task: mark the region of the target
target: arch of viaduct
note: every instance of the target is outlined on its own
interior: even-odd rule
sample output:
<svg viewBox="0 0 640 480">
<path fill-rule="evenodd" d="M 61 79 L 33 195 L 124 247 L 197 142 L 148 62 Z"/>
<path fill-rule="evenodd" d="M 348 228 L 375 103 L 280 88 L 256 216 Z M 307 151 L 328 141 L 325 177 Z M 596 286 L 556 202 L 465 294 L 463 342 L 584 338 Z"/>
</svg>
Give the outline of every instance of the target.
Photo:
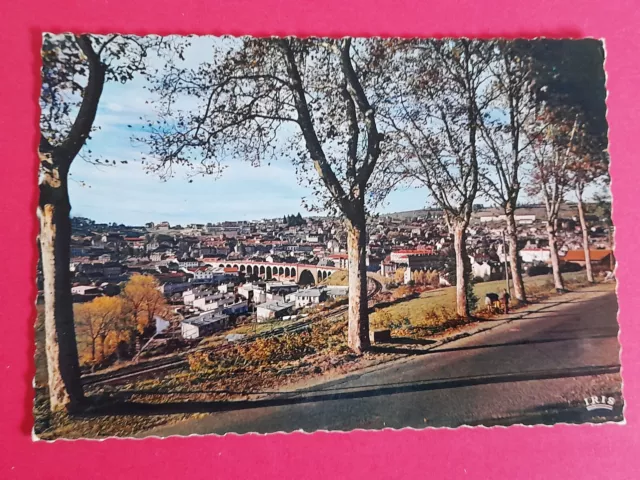
<svg viewBox="0 0 640 480">
<path fill-rule="evenodd" d="M 313 283 L 318 283 L 329 277 L 332 273 L 342 269 L 335 267 L 322 266 L 303 264 L 277 263 L 242 261 L 233 261 L 235 262 L 219 263 L 218 266 L 225 268 L 238 268 L 239 272 L 249 275 L 255 275 L 261 278 L 283 280 L 288 279 L 293 280 L 297 283 L 309 283 L 309 274 L 313 280 Z"/>
</svg>

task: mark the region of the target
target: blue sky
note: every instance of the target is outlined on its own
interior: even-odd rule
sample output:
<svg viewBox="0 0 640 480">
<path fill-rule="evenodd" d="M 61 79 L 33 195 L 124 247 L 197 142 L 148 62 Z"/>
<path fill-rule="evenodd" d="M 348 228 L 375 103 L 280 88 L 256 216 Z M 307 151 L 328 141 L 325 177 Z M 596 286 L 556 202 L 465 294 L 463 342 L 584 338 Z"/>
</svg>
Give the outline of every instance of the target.
<svg viewBox="0 0 640 480">
<path fill-rule="evenodd" d="M 309 214 L 302 205 L 303 197 L 311 198 L 312 190 L 298 184 L 294 167 L 285 160 L 273 162 L 269 166 L 253 167 L 247 163 L 231 162 L 220 178 L 195 177 L 190 184 L 186 171 L 177 171 L 173 178 L 163 182 L 157 174 L 146 173 L 140 157 L 145 154 L 145 147 L 131 143 L 131 134 L 141 130 L 144 118 L 154 118 L 154 97 L 145 88 L 145 80 L 139 77 L 125 84 L 106 83 L 95 122 L 98 128 L 84 150 L 90 149 L 94 157 L 116 161 L 115 167 L 97 166 L 77 158 L 71 169 L 70 195 L 73 215 L 89 217 L 99 222 L 113 222 L 129 224 L 141 224 L 151 221 L 167 221 L 181 224 L 271 218 L 301 212 L 303 216 Z M 392 193 L 380 211 L 388 212 L 418 209 L 427 205 L 427 193 L 425 189 L 406 188 Z M 187 53 L 187 61 L 195 65 L 210 55 L 211 39 L 199 38 Z"/>
<path fill-rule="evenodd" d="M 189 178 L 186 171 L 176 170 L 174 177 L 164 182 L 156 173 L 147 173 L 140 159 L 145 153 L 145 147 L 131 143 L 132 133 L 141 131 L 146 118 L 153 119 L 155 98 L 145 87 L 146 80 L 137 76 L 133 81 L 123 84 L 110 82 L 105 85 L 95 123 L 98 128 L 83 151 L 90 149 L 95 157 L 116 161 L 115 167 L 97 166 L 76 158 L 71 170 L 70 194 L 73 215 L 89 217 L 99 222 L 112 222 L 138 225 L 148 222 L 168 221 L 174 224 L 217 222 L 227 220 L 255 220 L 299 213 L 309 215 L 302 205 L 302 198 L 312 199 L 312 190 L 298 183 L 294 167 L 285 160 L 272 162 L 269 166 L 253 167 L 246 162 L 224 162 L 228 165 L 221 178 L 201 177 Z M 384 213 L 419 209 L 431 205 L 426 188 L 403 188 L 392 193 L 378 211 Z M 185 53 L 185 65 L 194 67 L 210 59 L 215 37 L 195 37 Z M 150 59 L 151 68 L 162 68 L 164 62 L 157 57 Z M 180 105 L 181 109 L 196 108 L 185 101 Z M 224 46 L 233 40 L 225 39 L 215 44 Z M 486 199 L 479 198 L 476 202 L 488 204 Z"/>
<path fill-rule="evenodd" d="M 303 197 L 311 198 L 311 189 L 299 185 L 293 166 L 285 160 L 272 162 L 270 166 L 253 167 L 247 163 L 234 162 L 229 164 L 220 178 L 208 177 L 193 177 L 191 184 L 186 171 L 178 170 L 173 178 L 164 181 L 156 174 L 146 172 L 141 160 L 145 147 L 131 143 L 131 133 L 139 129 L 139 117 L 153 115 L 152 107 L 144 103 L 149 94 L 142 88 L 142 82 L 136 81 L 124 85 L 111 83 L 106 85 L 95 124 L 101 128 L 95 132 L 87 146 L 95 157 L 117 161 L 115 166 L 99 166 L 76 158 L 71 170 L 70 194 L 73 215 L 89 217 L 99 222 L 112 222 L 130 224 L 141 224 L 151 221 L 157 222 L 166 220 L 175 224 L 214 222 L 229 220 L 250 220 L 279 217 L 300 212 L 304 215 L 310 214 L 301 205 Z M 381 210 L 386 212 L 419 209 L 427 204 L 427 193 L 425 189 L 406 188 L 393 193 Z"/>
</svg>

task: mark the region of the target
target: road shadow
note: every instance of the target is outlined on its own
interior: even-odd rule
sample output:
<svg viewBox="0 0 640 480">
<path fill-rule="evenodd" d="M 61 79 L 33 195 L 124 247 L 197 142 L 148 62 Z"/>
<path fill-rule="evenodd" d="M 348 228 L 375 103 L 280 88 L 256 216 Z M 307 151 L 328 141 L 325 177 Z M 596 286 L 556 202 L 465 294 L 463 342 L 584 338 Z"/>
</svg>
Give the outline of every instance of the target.
<svg viewBox="0 0 640 480">
<path fill-rule="evenodd" d="M 456 347 L 445 347 L 423 352 L 426 354 L 431 354 L 462 351 L 504 347 L 530 345 L 579 340 L 605 338 L 617 338 L 617 334 L 596 334 L 592 335 L 576 336 L 567 337 L 527 340 L 499 343 L 476 345 Z"/>
<path fill-rule="evenodd" d="M 436 340 L 428 339 L 420 339 L 408 337 L 396 337 L 384 343 L 392 344 L 405 345 L 430 345 L 438 342 Z"/>
<path fill-rule="evenodd" d="M 169 395 L 175 399 L 176 392 L 140 391 L 122 392 L 120 402 L 116 396 L 111 401 L 96 405 L 83 413 L 73 414 L 77 417 L 88 418 L 100 416 L 157 415 L 211 413 L 261 408 L 268 408 L 328 401 L 337 400 L 353 400 L 392 395 L 492 384 L 567 378 L 617 373 L 621 370 L 619 364 L 602 366 L 584 367 L 476 376 L 444 378 L 421 382 L 410 382 L 375 385 L 368 385 L 360 387 L 345 387 L 338 385 L 333 389 L 328 388 L 281 394 L 275 397 L 251 400 L 181 401 L 173 400 L 161 403 L 122 400 L 127 395 L 141 394 L 150 395 Z M 254 392 L 253 395 L 264 395 L 265 392 Z"/>
</svg>

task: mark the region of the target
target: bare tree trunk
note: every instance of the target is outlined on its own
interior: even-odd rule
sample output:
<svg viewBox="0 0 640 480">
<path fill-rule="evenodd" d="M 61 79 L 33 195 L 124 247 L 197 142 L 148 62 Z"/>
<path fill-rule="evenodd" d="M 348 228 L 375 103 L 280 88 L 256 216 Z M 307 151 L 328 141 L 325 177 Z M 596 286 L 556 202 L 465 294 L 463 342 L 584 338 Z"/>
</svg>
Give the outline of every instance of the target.
<svg viewBox="0 0 640 480">
<path fill-rule="evenodd" d="M 364 216 L 359 222 L 347 221 L 348 244 L 349 294 L 348 325 L 348 344 L 353 351 L 359 354 L 370 347 L 368 313 L 366 262 L 366 223 Z"/>
<path fill-rule="evenodd" d="M 519 253 L 518 245 L 517 228 L 515 220 L 515 213 L 512 211 L 506 211 L 507 223 L 507 235 L 509 246 L 509 258 L 510 266 L 514 289 L 515 298 L 522 303 L 526 303 L 526 294 L 522 275 L 521 260 Z"/>
<path fill-rule="evenodd" d="M 470 317 L 470 314 L 467 293 L 469 277 L 468 271 L 469 267 L 469 260 L 466 248 L 466 226 L 458 224 L 454 230 L 454 246 L 456 261 L 456 312 L 459 317 L 464 318 Z"/>
<path fill-rule="evenodd" d="M 557 231 L 556 222 L 547 221 L 547 229 L 553 275 L 555 287 L 558 290 L 565 290 L 565 288 L 562 276 L 560 272 L 560 265 L 557 246 Z"/>
<path fill-rule="evenodd" d="M 583 247 L 585 258 L 585 264 L 588 283 L 594 283 L 594 279 L 590 256 L 589 241 L 589 236 L 585 216 L 582 195 L 582 189 L 579 185 L 576 190 L 577 196 L 577 202 L 579 218 L 582 232 L 583 242 Z"/>
<path fill-rule="evenodd" d="M 40 221 L 40 241 L 44 282 L 45 328 L 47 366 L 51 409 L 56 410 L 65 407 L 75 407 L 83 402 L 84 396 L 80 378 L 80 370 L 76 340 L 71 289 L 70 258 L 70 239 L 71 235 L 70 208 L 67 186 L 67 172 L 62 172 L 57 168 L 45 174 L 40 187 L 39 215 Z"/>
<path fill-rule="evenodd" d="M 102 335 L 100 336 L 101 356 L 101 360 L 103 363 L 106 357 L 105 352 L 105 346 L 106 336 Z"/>
</svg>

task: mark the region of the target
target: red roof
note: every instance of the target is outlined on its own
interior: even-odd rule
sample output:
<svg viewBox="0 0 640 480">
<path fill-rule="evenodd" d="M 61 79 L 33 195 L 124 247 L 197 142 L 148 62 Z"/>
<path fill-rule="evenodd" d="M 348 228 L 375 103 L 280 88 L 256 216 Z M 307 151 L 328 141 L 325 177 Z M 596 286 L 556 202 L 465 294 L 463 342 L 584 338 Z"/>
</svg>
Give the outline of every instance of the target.
<svg viewBox="0 0 640 480">
<path fill-rule="evenodd" d="M 236 267 L 225 267 L 224 270 L 225 273 L 235 273 L 239 271 L 240 270 Z"/>
<path fill-rule="evenodd" d="M 584 250 L 569 250 L 563 258 L 566 261 L 585 261 L 585 257 Z M 590 256 L 592 261 L 601 261 L 611 254 L 611 250 L 606 250 L 590 250 Z"/>
</svg>

